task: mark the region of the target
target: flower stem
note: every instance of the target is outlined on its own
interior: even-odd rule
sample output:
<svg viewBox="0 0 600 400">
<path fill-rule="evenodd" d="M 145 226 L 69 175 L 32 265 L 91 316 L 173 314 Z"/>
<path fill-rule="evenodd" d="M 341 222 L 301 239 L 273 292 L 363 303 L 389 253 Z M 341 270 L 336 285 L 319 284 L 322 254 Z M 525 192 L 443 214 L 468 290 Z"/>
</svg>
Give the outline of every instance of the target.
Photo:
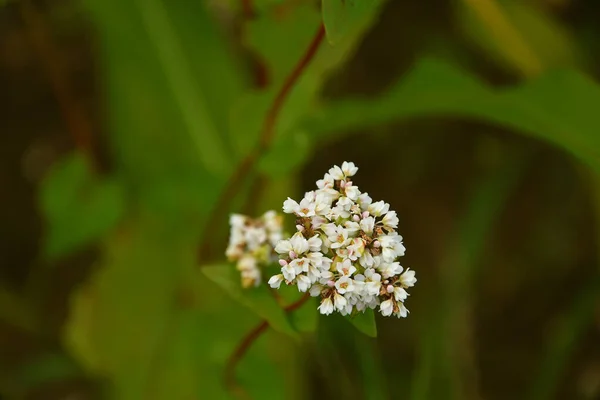
<svg viewBox="0 0 600 400">
<path fill-rule="evenodd" d="M 315 55 L 325 36 L 325 30 L 323 24 L 321 23 L 307 50 L 287 77 L 268 111 L 264 121 L 262 131 L 258 145 L 248 153 L 240 163 L 227 183 L 216 204 L 215 208 L 211 213 L 205 230 L 203 242 L 200 247 L 199 256 L 200 261 L 209 256 L 210 246 L 213 237 L 209 233 L 215 226 L 219 226 L 226 217 L 231 203 L 241 187 L 252 171 L 256 163 L 268 150 L 273 140 L 275 133 L 275 126 L 281 110 L 292 89 Z"/>
<path fill-rule="evenodd" d="M 250 399 L 248 394 L 237 382 L 235 376 L 235 370 L 237 365 L 243 358 L 253 343 L 266 331 L 269 326 L 268 321 L 264 320 L 248 333 L 242 340 L 230 357 L 226 366 L 224 376 L 225 385 L 230 392 L 241 399 Z M 305 293 L 299 300 L 285 307 L 285 312 L 288 313 L 295 311 L 307 302 L 310 297 L 309 293 Z"/>
</svg>

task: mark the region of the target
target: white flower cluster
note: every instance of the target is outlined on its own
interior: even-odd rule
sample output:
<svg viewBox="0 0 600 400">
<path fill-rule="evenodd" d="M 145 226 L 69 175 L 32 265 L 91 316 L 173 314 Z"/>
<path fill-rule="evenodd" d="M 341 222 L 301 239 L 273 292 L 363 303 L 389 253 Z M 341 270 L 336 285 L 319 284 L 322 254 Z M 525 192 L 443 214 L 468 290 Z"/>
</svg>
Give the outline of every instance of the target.
<svg viewBox="0 0 600 400">
<path fill-rule="evenodd" d="M 231 214 L 230 221 L 231 230 L 226 255 L 230 261 L 237 261 L 237 268 L 241 273 L 242 286 L 245 288 L 260 285 L 261 279 L 261 268 L 268 264 L 276 261 L 277 257 L 273 250 L 275 246 L 283 237 L 282 229 L 282 216 L 273 211 L 268 211 L 262 217 L 255 219 L 239 214 Z"/>
<path fill-rule="evenodd" d="M 403 303 L 408 295 L 406 289 L 416 284 L 415 271 L 403 269 L 397 259 L 405 253 L 402 238 L 396 231 L 399 222 L 395 211 L 389 211 L 389 204 L 382 201 L 373 202 L 367 193 L 361 193 L 350 179 L 359 169 L 351 162 L 344 162 L 341 167 L 334 165 L 317 184 L 318 190 L 307 192 L 299 203 L 289 198 L 283 203 L 283 212 L 295 215 L 297 232 L 288 240 L 281 240 L 274 249 L 280 256 L 281 273 L 270 278 L 269 285 L 278 289 L 283 281 L 288 285 L 296 285 L 301 292 L 309 291 L 311 296 L 321 296 L 320 312 L 327 315 L 336 311 L 346 315 L 379 307 L 381 315 L 405 317 L 409 314 Z"/>
</svg>

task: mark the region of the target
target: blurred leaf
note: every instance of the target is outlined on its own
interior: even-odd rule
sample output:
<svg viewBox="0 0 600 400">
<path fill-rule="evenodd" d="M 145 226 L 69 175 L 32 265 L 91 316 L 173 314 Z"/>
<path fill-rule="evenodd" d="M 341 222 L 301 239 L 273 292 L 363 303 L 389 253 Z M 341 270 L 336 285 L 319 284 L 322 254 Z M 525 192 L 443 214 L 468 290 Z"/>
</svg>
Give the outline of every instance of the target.
<svg viewBox="0 0 600 400">
<path fill-rule="evenodd" d="M 322 16 L 329 42 L 334 45 L 344 39 L 349 32 L 369 18 L 369 14 L 375 12 L 384 1 L 379 0 L 322 0 Z"/>
<path fill-rule="evenodd" d="M 104 264 L 88 287 L 73 298 L 73 311 L 65 330 L 66 342 L 78 359 L 91 370 L 111 378 L 115 398 L 137 399 L 148 398 L 154 380 L 161 376 L 163 366 L 160 356 L 171 339 L 178 334 L 176 315 L 182 282 L 194 268 L 195 240 L 187 230 L 174 231 L 158 217 L 144 213 L 107 243 Z M 173 388 L 172 399 L 184 399 L 183 394 Z"/>
<path fill-rule="evenodd" d="M 298 332 L 308 333 L 312 333 L 317 330 L 318 322 L 318 314 L 317 307 L 318 305 L 316 299 L 311 298 L 301 307 L 290 314 L 291 323 Z"/>
<path fill-rule="evenodd" d="M 57 353 L 47 353 L 37 356 L 35 359 L 29 360 L 19 369 L 17 376 L 20 383 L 24 388 L 30 389 L 44 384 L 78 377 L 82 375 L 82 371 L 76 363 L 63 354 Z"/>
<path fill-rule="evenodd" d="M 248 24 L 247 44 L 268 67 L 270 82 L 269 90 L 259 93 L 251 93 L 237 105 L 232 124 L 233 136 L 238 138 L 237 153 L 243 156 L 258 140 L 266 114 L 284 82 L 305 54 L 320 28 L 321 17 L 318 11 L 312 4 L 300 2 L 282 5 Z M 328 75 L 332 73 L 349 57 L 362 36 L 376 17 L 382 1 L 378 0 L 364 0 L 356 9 L 362 12 L 360 16 L 352 14 L 344 42 L 332 47 L 327 43 L 321 43 L 317 52 L 293 87 L 277 119 L 273 148 L 267 156 L 267 160 L 261 163 L 262 170 L 274 176 L 278 176 L 294 168 L 294 164 L 301 164 L 309 154 L 310 140 L 304 140 L 303 133 L 297 127 L 299 120 L 313 109 L 318 107 L 318 94 Z M 278 160 L 290 158 L 289 167 Z"/>
<path fill-rule="evenodd" d="M 529 51 L 534 52 L 540 64 L 540 69 L 546 69 L 554 67 L 575 67 L 578 63 L 577 45 L 571 38 L 568 31 L 546 11 L 530 2 L 516 1 L 501 1 L 495 8 L 500 9 L 504 12 L 503 18 L 509 21 L 520 36 L 520 40 L 526 43 L 530 47 Z M 512 68 L 528 71 L 534 67 L 524 65 L 528 62 L 526 56 L 516 53 L 518 47 L 514 46 L 511 41 L 505 40 L 506 34 L 499 38 L 494 25 L 479 17 L 476 8 L 472 6 L 462 6 L 460 10 L 461 27 L 465 29 L 470 39 L 474 41 L 485 51 L 489 53 L 498 60 Z"/>
<path fill-rule="evenodd" d="M 268 321 L 270 326 L 274 329 L 298 339 L 298 335 L 289 322 L 285 312 L 272 295 L 266 285 L 263 284 L 257 287 L 245 289 L 241 287 L 239 274 L 236 270 L 234 265 L 230 264 L 219 264 L 202 266 L 201 270 L 204 275 L 223 289 L 234 299 L 250 309 L 261 317 Z"/>
<path fill-rule="evenodd" d="M 460 218 L 455 232 L 451 234 L 440 270 L 441 279 L 432 290 L 438 296 L 429 300 L 429 305 L 433 311 L 422 323 L 421 327 L 419 363 L 415 369 L 411 391 L 411 400 L 424 400 L 443 396 L 449 398 L 461 398 L 456 385 L 468 378 L 460 376 L 472 367 L 456 352 L 473 344 L 463 342 L 467 334 L 457 328 L 457 323 L 461 326 L 471 326 L 463 321 L 472 310 L 472 301 L 470 297 L 490 233 L 498 219 L 504 206 L 520 180 L 522 172 L 531 158 L 529 152 L 525 151 L 510 158 L 502 157 L 502 164 L 498 166 L 490 166 L 481 172 L 464 208 L 465 214 Z M 453 285 L 443 284 L 450 279 Z"/>
<path fill-rule="evenodd" d="M 516 130 L 542 139 L 564 148 L 600 172 L 600 121 L 596 116 L 596 106 L 600 101 L 600 87 L 588 77 L 576 71 L 553 71 L 520 86 L 499 90 L 495 90 L 459 69 L 440 60 L 422 59 L 405 78 L 378 99 L 350 99 L 332 103 L 329 107 L 325 107 L 302 127 L 317 137 L 321 137 L 325 133 L 341 132 L 360 129 L 401 119 L 438 115 L 456 117 L 468 117 L 510 127 Z"/>
<path fill-rule="evenodd" d="M 377 330 L 376 326 L 374 313 L 372 309 L 368 309 L 363 313 L 358 313 L 353 316 L 348 316 L 345 318 L 361 332 L 370 337 L 377 337 Z"/>
<path fill-rule="evenodd" d="M 265 156 L 261 158 L 258 165 L 258 169 L 262 172 L 274 178 L 282 177 L 287 175 L 302 164 L 312 153 L 308 134 L 303 131 L 292 131 L 274 144 L 269 150 Z"/>
<path fill-rule="evenodd" d="M 569 360 L 582 336 L 593 323 L 597 307 L 600 291 L 600 278 L 596 277 L 578 295 L 558 326 L 548 337 L 544 354 L 542 358 L 537 376 L 533 381 L 529 395 L 529 400 L 540 400 L 554 398 L 563 374 L 569 364 Z"/>
<path fill-rule="evenodd" d="M 36 328 L 36 322 L 34 314 L 32 312 L 26 299 L 16 294 L 7 288 L 0 286 L 0 321 L 9 324 L 26 332 L 34 332 Z"/>
<path fill-rule="evenodd" d="M 124 211 L 124 195 L 121 187 L 116 181 L 107 179 L 101 180 L 93 175 L 83 155 L 76 153 L 55 164 L 42 184 L 40 196 L 41 208 L 48 224 L 48 234 L 44 248 L 44 252 L 47 257 L 54 258 L 64 255 L 101 237 L 117 224 Z"/>
</svg>

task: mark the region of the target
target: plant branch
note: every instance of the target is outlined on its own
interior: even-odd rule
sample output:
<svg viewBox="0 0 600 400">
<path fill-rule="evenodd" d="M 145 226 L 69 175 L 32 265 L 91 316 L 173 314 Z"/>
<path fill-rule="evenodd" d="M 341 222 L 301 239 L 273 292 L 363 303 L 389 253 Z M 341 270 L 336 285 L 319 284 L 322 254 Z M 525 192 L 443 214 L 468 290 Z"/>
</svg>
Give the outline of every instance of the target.
<svg viewBox="0 0 600 400">
<path fill-rule="evenodd" d="M 43 66 L 52 87 L 66 124 L 76 147 L 87 156 L 93 167 L 97 167 L 93 149 L 93 140 L 92 127 L 84 109 L 74 94 L 63 67 L 60 62 L 59 52 L 51 38 L 52 34 L 46 25 L 43 17 L 30 0 L 21 0 L 20 9 L 22 20 L 25 26 L 31 42 L 34 47 Z"/>
<path fill-rule="evenodd" d="M 269 148 L 273 140 L 275 133 L 275 127 L 282 108 L 291 91 L 315 55 L 325 35 L 325 30 L 323 24 L 320 24 L 317 32 L 310 44 L 305 53 L 285 80 L 267 113 L 264 122 L 258 146 L 251 150 L 240 163 L 227 183 L 217 202 L 215 209 L 211 213 L 205 230 L 203 242 L 200 247 L 200 251 L 199 258 L 201 262 L 210 250 L 210 242 L 212 238 L 207 232 L 220 224 L 224 218 L 225 219 L 230 207 L 231 202 L 235 197 L 238 191 L 253 169 L 256 163 L 266 152 Z"/>
<path fill-rule="evenodd" d="M 250 398 L 246 391 L 238 384 L 235 378 L 235 370 L 237 365 L 243 358 L 253 343 L 268 329 L 269 325 L 268 321 L 264 320 L 248 333 L 242 340 L 230 357 L 225 368 L 225 372 L 224 376 L 225 380 L 225 385 L 230 392 L 236 394 L 241 399 L 248 399 Z M 290 313 L 296 310 L 306 303 L 311 296 L 306 292 L 300 299 L 284 308 L 286 313 Z"/>
</svg>

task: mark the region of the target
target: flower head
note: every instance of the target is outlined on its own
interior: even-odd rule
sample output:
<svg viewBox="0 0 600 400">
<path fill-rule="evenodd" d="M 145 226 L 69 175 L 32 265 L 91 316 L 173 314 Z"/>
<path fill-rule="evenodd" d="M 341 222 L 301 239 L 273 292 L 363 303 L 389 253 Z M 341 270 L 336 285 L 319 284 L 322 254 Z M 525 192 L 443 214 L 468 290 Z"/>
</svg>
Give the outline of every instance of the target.
<svg viewBox="0 0 600 400">
<path fill-rule="evenodd" d="M 257 286 L 261 283 L 262 267 L 277 260 L 274 248 L 283 236 L 282 225 L 282 217 L 274 211 L 268 211 L 260 217 L 255 219 L 239 214 L 232 214 L 230 217 L 230 224 L 231 228 L 228 246 L 226 250 L 226 256 L 231 261 L 236 261 L 236 268 L 240 271 L 241 275 L 242 286 L 245 287 Z"/>
<path fill-rule="evenodd" d="M 406 253 L 402 237 L 396 232 L 399 222 L 397 213 L 390 209 L 390 204 L 383 201 L 375 201 L 366 193 L 361 192 L 351 179 L 359 169 L 351 162 L 345 162 L 340 166 L 334 166 L 316 183 L 317 189 L 306 193 L 299 203 L 289 197 L 283 204 L 284 213 L 295 214 L 297 232 L 289 239 L 278 241 L 274 251 L 280 255 L 281 272 L 270 279 L 269 284 L 277 289 L 283 281 L 289 285 L 296 285 L 301 292 L 309 292 L 311 296 L 322 297 L 318 310 L 327 315 L 336 311 L 344 315 L 360 312 L 378 307 L 382 315 L 404 317 L 409 313 L 403 303 L 409 296 L 407 289 L 417 283 L 413 270 L 404 271 L 397 259 Z"/>
</svg>

